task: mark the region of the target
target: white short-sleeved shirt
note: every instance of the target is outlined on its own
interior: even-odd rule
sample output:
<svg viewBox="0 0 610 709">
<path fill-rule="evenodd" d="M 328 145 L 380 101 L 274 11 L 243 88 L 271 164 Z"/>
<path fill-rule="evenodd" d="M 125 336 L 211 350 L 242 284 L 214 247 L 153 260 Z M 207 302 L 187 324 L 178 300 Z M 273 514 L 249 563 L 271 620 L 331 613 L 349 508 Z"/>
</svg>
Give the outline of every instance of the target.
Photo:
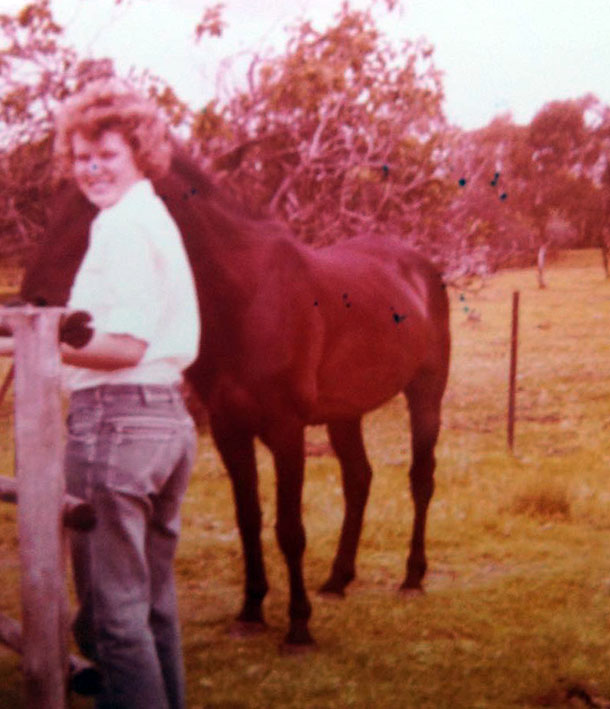
<svg viewBox="0 0 610 709">
<path fill-rule="evenodd" d="M 92 222 L 89 246 L 74 282 L 68 304 L 70 309 L 87 310 L 93 317 L 93 327 L 101 333 L 126 334 L 147 342 L 148 346 L 142 359 L 136 366 L 109 371 L 103 371 L 64 365 L 63 383 L 69 391 L 105 384 L 172 384 L 181 381 L 183 371 L 193 362 L 198 353 L 200 334 L 200 319 L 193 276 L 178 228 L 148 180 L 140 180 L 127 191 L 118 203 L 100 212 Z"/>
</svg>

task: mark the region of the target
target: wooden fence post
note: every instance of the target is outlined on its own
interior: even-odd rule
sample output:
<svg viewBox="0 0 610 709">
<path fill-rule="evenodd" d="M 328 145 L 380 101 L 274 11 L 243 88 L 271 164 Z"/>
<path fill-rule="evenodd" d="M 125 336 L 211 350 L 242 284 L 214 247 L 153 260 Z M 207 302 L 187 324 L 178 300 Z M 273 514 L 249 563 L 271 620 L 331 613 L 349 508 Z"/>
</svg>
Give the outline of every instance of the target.
<svg viewBox="0 0 610 709">
<path fill-rule="evenodd" d="M 18 507 L 17 518 L 19 541 L 23 627 L 22 639 L 26 705 L 30 709 L 64 709 L 67 705 L 68 643 L 67 595 L 65 580 L 63 537 L 64 485 L 63 460 L 63 433 L 60 388 L 60 359 L 58 339 L 59 322 L 63 309 L 25 307 L 3 308 L 0 314 L 0 321 L 11 326 L 15 339 L 15 443 Z"/>
<path fill-rule="evenodd" d="M 516 382 L 518 343 L 519 309 L 519 291 L 513 292 L 512 309 L 511 338 L 511 351 L 510 360 L 509 383 L 508 411 L 507 434 L 508 446 L 511 452 L 513 451 L 514 443 L 515 411 L 516 389 Z"/>
</svg>

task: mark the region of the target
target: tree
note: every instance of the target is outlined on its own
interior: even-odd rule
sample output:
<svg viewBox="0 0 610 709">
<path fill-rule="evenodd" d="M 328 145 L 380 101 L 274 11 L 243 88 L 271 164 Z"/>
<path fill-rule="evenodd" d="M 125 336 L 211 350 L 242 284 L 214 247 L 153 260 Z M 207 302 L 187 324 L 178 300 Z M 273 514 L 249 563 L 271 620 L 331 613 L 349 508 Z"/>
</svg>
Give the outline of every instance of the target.
<svg viewBox="0 0 610 709">
<path fill-rule="evenodd" d="M 378 31 L 370 11 L 356 11 L 344 3 L 334 26 L 321 33 L 306 22 L 297 28 L 285 55 L 265 60 L 256 57 L 250 68 L 248 89 L 237 93 L 223 110 L 211 105 L 196 118 L 194 134 L 204 153 L 215 158 L 215 165 L 225 171 L 224 180 L 246 197 L 251 208 L 283 217 L 303 241 L 322 245 L 363 231 L 397 233 L 416 244 L 425 241 L 447 191 L 436 173 L 445 123 L 441 109 L 442 91 L 440 76 L 432 62 L 432 50 L 427 44 L 406 42 L 396 49 Z"/>
<path fill-rule="evenodd" d="M 59 48 L 56 40 L 62 29 L 53 20 L 47 0 L 25 6 L 16 16 L 0 15 L 0 31 L 4 40 L 0 55 L 0 122 L 3 128 L 0 146 L 0 232 L 2 236 L 1 248 L 5 255 L 19 252 L 29 241 L 40 234 L 40 206 L 48 195 L 44 187 L 50 180 L 49 162 L 50 144 L 48 135 L 51 116 L 50 100 L 63 93 L 56 79 L 59 68 L 72 64 L 72 54 Z"/>
<path fill-rule="evenodd" d="M 525 262 L 531 250 L 531 231 L 519 208 L 515 195 L 516 186 L 511 163 L 511 151 L 520 129 L 508 114 L 496 117 L 487 127 L 467 132 L 457 129 L 452 131 L 447 142 L 447 174 L 454 195 L 447 209 L 443 223 L 445 248 L 451 252 L 452 272 L 466 276 L 475 274 L 483 275 L 505 265 Z"/>
<path fill-rule="evenodd" d="M 601 203 L 601 214 L 599 218 L 600 228 L 598 232 L 604 270 L 606 277 L 610 279 L 610 157 L 610 108 L 598 102 L 594 108 L 593 128 L 599 145 L 599 158 L 593 168 L 593 181 L 598 188 L 599 196 Z"/>
<path fill-rule="evenodd" d="M 565 245 L 572 236 L 569 231 L 561 230 L 548 231 L 551 219 L 559 217 L 570 223 L 591 223 L 590 219 L 583 221 L 583 207 L 581 201 L 574 198 L 575 194 L 594 194 L 595 187 L 591 180 L 591 171 L 599 158 L 599 142 L 595 131 L 588 126 L 585 117 L 587 112 L 596 102 L 595 97 L 589 95 L 579 99 L 564 101 L 554 101 L 545 105 L 534 118 L 528 128 L 515 137 L 511 158 L 514 172 L 519 184 L 516 196 L 519 200 L 523 212 L 528 214 L 536 230 L 538 254 L 538 281 L 541 288 L 546 287 L 544 276 L 545 259 L 548 248 Z M 590 197 L 589 205 L 592 209 L 594 197 Z"/>
</svg>

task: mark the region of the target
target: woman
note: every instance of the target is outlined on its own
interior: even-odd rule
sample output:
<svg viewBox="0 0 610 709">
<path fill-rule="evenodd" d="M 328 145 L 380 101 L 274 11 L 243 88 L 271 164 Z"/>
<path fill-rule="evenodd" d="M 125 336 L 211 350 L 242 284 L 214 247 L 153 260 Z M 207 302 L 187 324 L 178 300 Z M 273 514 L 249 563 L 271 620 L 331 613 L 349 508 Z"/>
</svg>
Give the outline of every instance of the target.
<svg viewBox="0 0 610 709">
<path fill-rule="evenodd" d="M 98 707 L 149 709 L 184 706 L 184 674 L 172 568 L 179 530 L 179 510 L 195 454 L 195 431 L 181 397 L 182 372 L 196 359 L 199 340 L 199 317 L 193 278 L 178 230 L 162 201 L 155 195 L 150 181 L 168 169 L 171 151 L 166 127 L 154 106 L 124 85 L 113 81 L 92 82 L 63 105 L 57 117 L 55 150 L 61 172 L 72 177 L 86 198 L 100 210 L 91 226 L 89 246 L 72 287 L 68 308 L 87 311 L 92 317 L 92 336 L 82 348 L 62 343 L 66 387 L 70 393 L 66 471 L 68 492 L 94 502 L 98 526 L 90 533 L 74 533 L 72 544 L 74 576 L 80 606 L 73 629 L 82 652 L 97 663 L 104 677 L 103 690 L 95 702 Z"/>
</svg>

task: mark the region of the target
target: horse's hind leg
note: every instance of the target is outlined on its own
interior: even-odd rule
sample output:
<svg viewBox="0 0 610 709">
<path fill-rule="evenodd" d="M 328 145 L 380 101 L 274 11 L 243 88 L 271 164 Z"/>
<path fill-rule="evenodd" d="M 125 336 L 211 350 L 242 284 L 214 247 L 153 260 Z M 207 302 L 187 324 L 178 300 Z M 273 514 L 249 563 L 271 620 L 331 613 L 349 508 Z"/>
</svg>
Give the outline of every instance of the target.
<svg viewBox="0 0 610 709">
<path fill-rule="evenodd" d="M 223 424 L 217 417 L 211 416 L 210 421 L 215 442 L 228 472 L 232 484 L 236 514 L 242 544 L 245 567 L 245 589 L 243 607 L 232 630 L 236 634 L 248 634 L 264 629 L 264 622 L 262 604 L 268 588 L 265 572 L 261 539 L 262 517 L 258 493 L 258 479 L 253 439 L 250 434 L 236 430 Z"/>
<path fill-rule="evenodd" d="M 327 426 L 331 443 L 341 465 L 341 469 L 345 504 L 345 510 L 339 545 L 330 576 L 320 589 L 320 593 L 328 593 L 343 596 L 345 588 L 355 575 L 355 561 L 372 474 L 371 467 L 367 458 L 362 436 L 360 418 L 355 420 L 334 422 Z"/>
<path fill-rule="evenodd" d="M 435 446 L 439 435 L 441 401 L 445 385 L 445 377 L 429 375 L 419 377 L 410 384 L 405 391 L 407 396 L 410 413 L 412 440 L 412 461 L 409 475 L 414 508 L 414 516 L 410 551 L 407 562 L 406 577 L 401 587 L 402 590 L 421 590 L 423 578 L 426 572 L 427 564 L 425 549 L 425 536 L 428 506 L 434 492 Z"/>
</svg>

